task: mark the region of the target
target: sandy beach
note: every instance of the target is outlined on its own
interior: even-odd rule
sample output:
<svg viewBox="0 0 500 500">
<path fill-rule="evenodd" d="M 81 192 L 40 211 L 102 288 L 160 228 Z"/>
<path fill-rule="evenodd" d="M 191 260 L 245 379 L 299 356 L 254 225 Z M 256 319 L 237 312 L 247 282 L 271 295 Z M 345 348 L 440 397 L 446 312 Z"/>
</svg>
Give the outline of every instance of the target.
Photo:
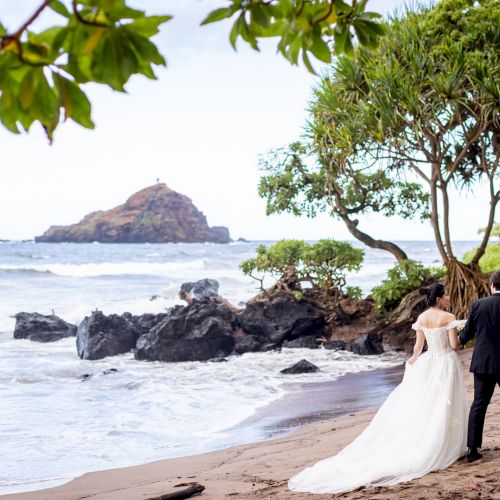
<svg viewBox="0 0 500 500">
<path fill-rule="evenodd" d="M 387 488 L 362 488 L 352 492 L 335 496 L 294 493 L 287 490 L 287 479 L 308 465 L 336 453 L 362 431 L 372 417 L 376 407 L 341 417 L 335 418 L 335 411 L 328 415 L 328 408 L 333 402 L 321 402 L 329 419 L 318 423 L 304 425 L 284 437 L 199 455 L 159 461 L 139 466 L 89 473 L 56 488 L 12 495 L 4 495 L 1 499 L 32 500 L 72 500 L 83 499 L 108 500 L 130 500 L 158 498 L 165 494 L 184 488 L 188 483 L 197 482 L 206 487 L 200 498 L 213 499 L 315 499 L 330 498 L 353 499 L 397 499 L 401 498 L 422 499 L 438 498 L 447 499 L 500 499 L 500 481 L 498 474 L 500 467 L 500 399 L 497 391 L 488 410 L 483 441 L 484 460 L 470 465 L 462 459 L 446 470 L 432 473 L 422 478 Z M 472 376 L 468 372 L 471 350 L 459 353 L 466 373 L 466 384 L 470 401 L 472 397 Z M 303 422 L 319 417 L 302 409 L 308 405 L 301 402 L 302 411 L 297 415 L 287 415 L 288 419 L 299 418 Z M 399 374 L 392 372 L 392 386 Z M 270 426 L 276 426 L 278 419 L 273 422 L 271 418 Z M 273 413 L 280 414 L 278 405 Z M 373 380 L 373 387 L 377 387 L 377 381 Z"/>
</svg>

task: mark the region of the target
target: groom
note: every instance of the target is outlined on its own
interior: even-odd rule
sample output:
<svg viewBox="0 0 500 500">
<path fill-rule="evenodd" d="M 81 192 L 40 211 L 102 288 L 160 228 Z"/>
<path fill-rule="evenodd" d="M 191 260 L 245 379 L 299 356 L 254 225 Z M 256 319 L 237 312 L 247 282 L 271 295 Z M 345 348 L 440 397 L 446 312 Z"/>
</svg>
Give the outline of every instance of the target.
<svg viewBox="0 0 500 500">
<path fill-rule="evenodd" d="M 481 446 L 485 414 L 496 385 L 500 385 L 500 271 L 495 271 L 490 277 L 491 296 L 476 301 L 472 304 L 469 316 L 465 326 L 460 333 L 460 340 L 463 346 L 471 339 L 476 338 L 470 369 L 474 374 L 474 399 L 469 416 L 467 445 L 468 449 L 467 459 L 469 463 L 481 459 L 482 455 L 477 451 Z"/>
</svg>

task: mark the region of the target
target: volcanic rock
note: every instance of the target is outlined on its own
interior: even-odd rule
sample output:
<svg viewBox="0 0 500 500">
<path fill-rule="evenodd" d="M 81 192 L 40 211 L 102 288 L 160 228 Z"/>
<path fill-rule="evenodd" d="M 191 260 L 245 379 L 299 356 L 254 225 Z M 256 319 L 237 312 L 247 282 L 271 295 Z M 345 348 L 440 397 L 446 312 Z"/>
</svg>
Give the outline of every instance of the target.
<svg viewBox="0 0 500 500">
<path fill-rule="evenodd" d="M 384 349 L 382 345 L 382 334 L 375 332 L 367 332 L 367 333 L 359 337 L 350 345 L 350 349 L 353 353 L 361 355 L 369 355 L 380 354 L 384 352 Z"/>
<path fill-rule="evenodd" d="M 150 332 L 140 337 L 137 343 L 135 354 L 136 359 L 141 360 L 174 362 L 183 361 L 203 361 L 215 358 L 225 357 L 233 352 L 235 341 L 233 335 L 234 314 L 221 302 L 209 298 L 202 300 L 195 300 L 187 306 L 176 306 L 169 310 L 164 320 L 152 328 Z"/>
<path fill-rule="evenodd" d="M 134 348 L 138 337 L 144 333 L 142 329 L 138 328 L 131 320 L 126 317 L 114 314 L 106 316 L 100 311 L 94 311 L 90 317 L 85 317 L 78 327 L 77 336 L 77 349 L 79 357 L 83 359 L 94 360 L 101 359 L 105 357 L 121 354 L 128 352 Z"/>
<path fill-rule="evenodd" d="M 266 349 L 281 346 L 284 340 L 291 341 L 303 336 L 321 336 L 325 334 L 325 319 L 322 311 L 309 302 L 295 300 L 292 296 L 282 296 L 269 301 L 261 300 L 248 303 L 246 308 L 238 317 L 239 325 L 246 333 L 254 335 Z"/>
<path fill-rule="evenodd" d="M 305 359 L 303 359 L 298 362 L 289 366 L 289 367 L 280 371 L 280 373 L 285 374 L 295 374 L 308 373 L 312 373 L 320 371 L 320 370 L 317 366 L 310 362 Z"/>
<path fill-rule="evenodd" d="M 71 324 L 54 315 L 43 315 L 36 313 L 30 313 L 22 312 L 15 315 L 16 321 L 13 337 L 17 339 L 27 339 L 38 342 L 50 342 L 59 340 L 68 337 L 75 336 L 77 332 L 76 325 Z"/>
<path fill-rule="evenodd" d="M 203 299 L 212 296 L 218 296 L 219 284 L 217 280 L 213 279 L 205 278 L 206 279 L 199 280 L 195 282 L 187 282 L 182 284 L 180 291 L 191 295 L 193 299 Z"/>
</svg>

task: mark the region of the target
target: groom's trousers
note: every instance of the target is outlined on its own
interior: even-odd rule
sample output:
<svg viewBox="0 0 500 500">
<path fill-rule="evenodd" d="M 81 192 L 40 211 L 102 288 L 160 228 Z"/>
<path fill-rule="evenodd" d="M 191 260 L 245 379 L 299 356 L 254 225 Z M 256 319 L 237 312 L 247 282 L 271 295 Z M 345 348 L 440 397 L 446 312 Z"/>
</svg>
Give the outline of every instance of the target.
<svg viewBox="0 0 500 500">
<path fill-rule="evenodd" d="M 480 448 L 482 444 L 482 437 L 486 411 L 494 391 L 496 385 L 500 385 L 500 374 L 484 374 L 474 373 L 474 400 L 469 414 L 467 446 L 470 448 Z"/>
</svg>

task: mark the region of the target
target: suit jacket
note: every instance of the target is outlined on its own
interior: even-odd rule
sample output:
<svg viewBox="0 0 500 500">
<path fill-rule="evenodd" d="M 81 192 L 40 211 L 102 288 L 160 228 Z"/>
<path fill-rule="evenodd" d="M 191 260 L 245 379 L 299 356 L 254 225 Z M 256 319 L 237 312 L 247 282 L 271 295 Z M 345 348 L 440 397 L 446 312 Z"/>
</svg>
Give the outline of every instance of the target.
<svg viewBox="0 0 500 500">
<path fill-rule="evenodd" d="M 470 369 L 471 372 L 482 374 L 500 374 L 500 293 L 478 300 L 473 303 L 465 326 L 460 333 L 460 341 L 464 345 L 471 339 L 476 338 Z"/>
</svg>

